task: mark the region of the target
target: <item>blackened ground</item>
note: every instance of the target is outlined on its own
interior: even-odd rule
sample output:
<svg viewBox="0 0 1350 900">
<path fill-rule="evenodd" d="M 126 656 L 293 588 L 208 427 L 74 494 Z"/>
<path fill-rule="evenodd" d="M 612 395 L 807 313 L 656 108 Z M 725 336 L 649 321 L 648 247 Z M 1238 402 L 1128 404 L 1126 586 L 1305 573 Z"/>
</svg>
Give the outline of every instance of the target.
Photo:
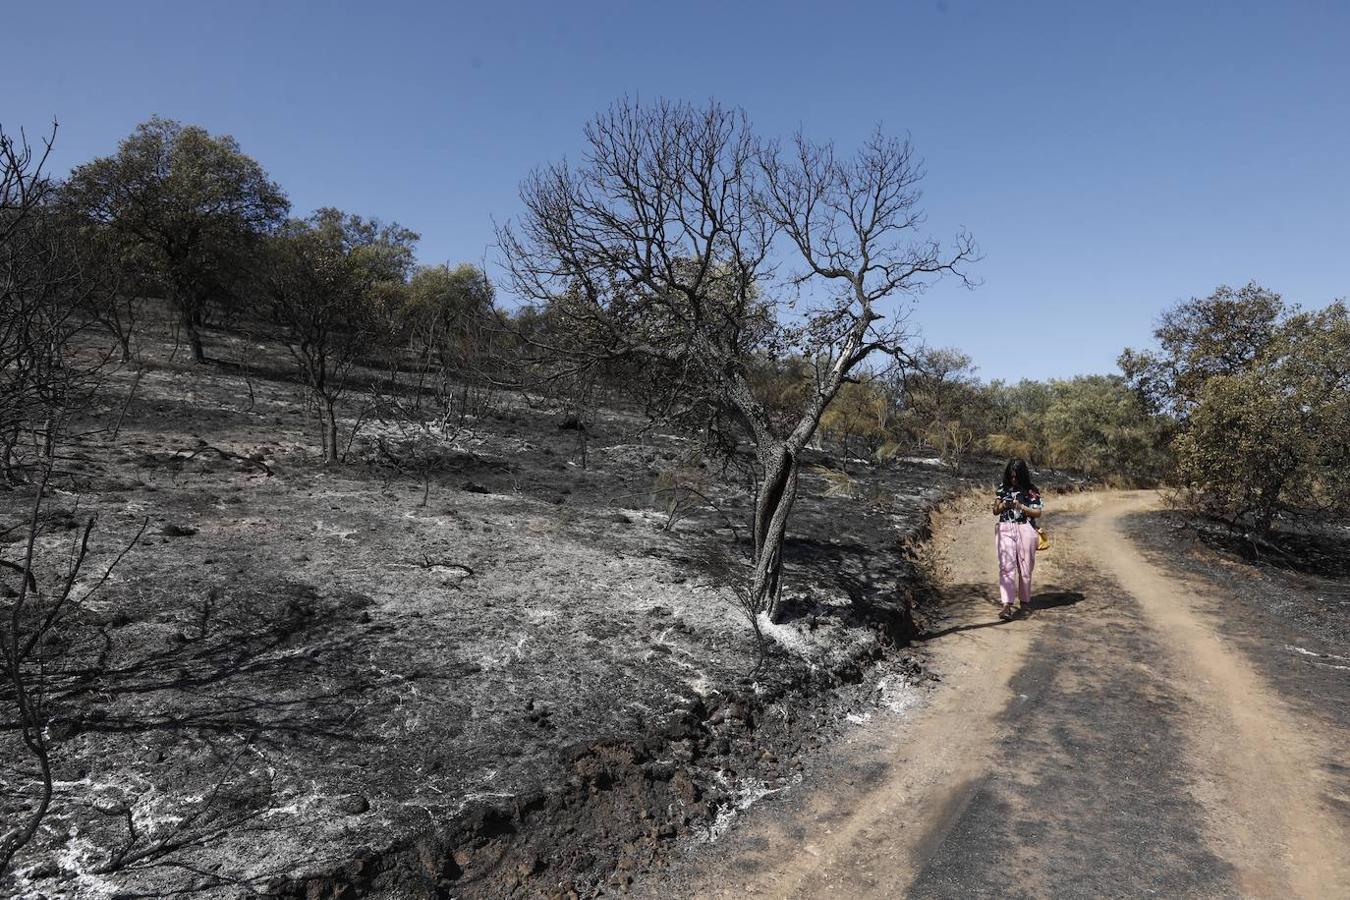
<svg viewBox="0 0 1350 900">
<path fill-rule="evenodd" d="M 211 365 L 191 364 L 166 333 L 142 346 L 140 377 L 129 368 L 110 376 L 103 414 L 122 423 L 116 441 L 97 434 L 72 447 L 39 548 L 44 579 L 58 578 L 79 522 L 98 515 L 85 586 L 150 522 L 100 595 L 73 612 L 55 643 L 47 674 L 57 786 L 53 810 L 1 889 L 24 897 L 199 896 L 515 896 L 593 894 L 656 862 L 675 839 L 721 828 L 746 799 L 794 779 L 798 754 L 832 737 L 847 714 L 877 701 L 879 682 L 905 683 L 921 676 L 896 627 L 920 583 L 904 545 L 923 537 L 930 507 L 965 483 L 931 464 L 851 465 L 848 480 L 809 463 L 787 545 L 791 621 L 773 630 L 762 654 L 731 590 L 749 505 L 743 487 L 701 464 L 686 439 L 654 430 L 623 408 L 602 409 L 584 445 L 559 408 L 526 395 L 500 394 L 441 442 L 416 438 L 417 430 L 364 417 L 359 391 L 345 410 L 344 433 L 363 420 L 346 463 L 326 468 L 317 453 L 317 425 L 282 351 L 235 332 L 210 334 Z M 0 731 L 0 814 L 7 822 L 35 802 L 33 772 L 9 727 Z M 700 501 L 671 527 L 661 487 L 682 470 L 721 510 Z M 32 493 L 23 487 L 0 492 L 0 531 L 19 523 Z M 21 551 L 14 529 L 0 546 L 8 561 Z"/>
<path fill-rule="evenodd" d="M 1212 602 L 1206 610 L 1218 629 L 1235 644 L 1288 703 L 1339 728 L 1350 729 L 1350 574 L 1317 574 L 1282 565 L 1255 563 L 1239 553 L 1239 547 L 1216 542 L 1210 535 L 1193 527 L 1181 513 L 1165 511 L 1139 514 L 1125 519 L 1125 528 L 1154 564 L 1182 574 L 1196 575 L 1218 585 L 1220 602 Z M 1350 791 L 1342 802 L 1345 814 L 1350 815 Z M 1317 565 L 1322 572 L 1337 572 L 1336 566 Z M 1350 789 L 1350 772 L 1345 773 L 1346 786 Z"/>
</svg>

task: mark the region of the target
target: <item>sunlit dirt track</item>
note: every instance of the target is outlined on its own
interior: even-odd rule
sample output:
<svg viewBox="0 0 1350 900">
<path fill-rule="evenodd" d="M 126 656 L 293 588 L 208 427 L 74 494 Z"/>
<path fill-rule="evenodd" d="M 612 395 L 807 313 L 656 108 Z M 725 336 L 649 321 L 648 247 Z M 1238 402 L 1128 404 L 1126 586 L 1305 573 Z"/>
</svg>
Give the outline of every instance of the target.
<svg viewBox="0 0 1350 900">
<path fill-rule="evenodd" d="M 918 713 L 876 718 L 856 732 L 826 776 L 805 781 L 793 796 L 757 809 L 676 888 L 699 897 L 1350 897 L 1350 737 L 1339 715 L 1313 716 L 1289 704 L 1223 631 L 1230 604 L 1209 585 L 1158 568 L 1121 533 L 1121 519 L 1158 502 L 1153 494 L 1116 492 L 1059 498 L 1052 507 L 1053 547 L 1038 560 L 1033 615 L 1004 625 L 995 620 L 993 528 L 980 500 L 947 509 L 938 518 L 935 538 L 944 566 L 952 618 L 927 640 L 944 681 Z"/>
</svg>

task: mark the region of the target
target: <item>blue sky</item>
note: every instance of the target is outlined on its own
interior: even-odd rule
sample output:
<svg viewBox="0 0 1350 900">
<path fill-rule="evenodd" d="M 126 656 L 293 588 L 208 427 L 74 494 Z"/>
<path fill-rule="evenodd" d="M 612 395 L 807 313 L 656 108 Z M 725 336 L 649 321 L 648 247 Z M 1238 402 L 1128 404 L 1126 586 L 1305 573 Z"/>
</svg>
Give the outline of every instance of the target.
<svg viewBox="0 0 1350 900">
<path fill-rule="evenodd" d="M 943 236 L 968 227 L 984 250 L 976 292 L 943 284 L 922 297 L 911 317 L 928 342 L 969 351 L 985 378 L 1055 377 L 1111 370 L 1121 346 L 1146 344 L 1157 312 L 1179 299 L 1254 279 L 1310 306 L 1350 293 L 1350 3 L 847 2 L 811 3 L 530 3 L 44 2 L 8 9 L 7 78 L 0 118 L 7 131 L 61 121 L 55 171 L 109 152 L 140 121 L 156 113 L 233 135 L 286 188 L 298 213 L 326 204 L 401 223 L 421 233 L 423 261 L 491 260 L 492 221 L 517 214 L 517 183 L 534 166 L 579 152 L 582 123 L 620 95 L 718 100 L 743 107 L 765 135 L 804 132 L 848 146 L 877 124 L 910 136 L 928 166 L 925 190 L 930 229 Z"/>
</svg>

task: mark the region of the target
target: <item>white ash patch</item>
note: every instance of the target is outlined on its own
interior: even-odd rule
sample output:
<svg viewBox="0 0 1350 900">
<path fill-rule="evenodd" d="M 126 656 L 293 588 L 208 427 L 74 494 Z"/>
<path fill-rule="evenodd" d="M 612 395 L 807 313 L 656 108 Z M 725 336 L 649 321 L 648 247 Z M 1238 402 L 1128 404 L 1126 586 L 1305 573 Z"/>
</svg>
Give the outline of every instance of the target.
<svg viewBox="0 0 1350 900">
<path fill-rule="evenodd" d="M 943 467 L 946 465 L 942 459 L 934 457 L 900 457 L 899 461 L 909 464 L 930 466 L 937 467 Z"/>
<path fill-rule="evenodd" d="M 699 669 L 693 678 L 686 680 L 687 686 L 700 696 L 705 698 L 715 694 L 721 693 L 703 670 Z"/>
<path fill-rule="evenodd" d="M 759 629 L 768 638 L 786 650 L 807 659 L 811 654 L 812 643 L 806 635 L 788 623 L 780 624 L 773 623 L 766 611 L 760 611 L 756 618 Z"/>
<path fill-rule="evenodd" d="M 771 787 L 769 782 L 754 781 L 747 784 L 740 782 L 734 785 L 719 772 L 717 779 L 722 786 L 727 789 L 733 799 L 731 804 L 720 809 L 712 823 L 708 826 L 704 839 L 708 843 L 714 843 L 726 834 L 735 822 L 736 818 L 764 798 L 783 791 L 802 781 L 801 774 L 795 774 L 790 781 L 777 787 Z"/>
<path fill-rule="evenodd" d="M 1285 649 L 1301 655 L 1323 659 L 1331 659 L 1346 662 L 1350 662 L 1350 658 L 1329 653 L 1321 653 L 1304 648 L 1299 646 L 1286 644 Z"/>
<path fill-rule="evenodd" d="M 73 889 L 73 893 L 65 895 L 93 900 L 112 897 L 117 892 L 117 885 L 107 877 L 93 873 L 88 868 L 94 861 L 105 855 L 105 851 L 95 843 L 81 836 L 77 829 L 73 829 L 69 842 L 55 853 L 55 859 L 64 876 L 59 890 Z"/>
<path fill-rule="evenodd" d="M 761 611 L 755 619 L 762 633 L 779 646 L 814 666 L 840 652 L 835 625 L 827 621 L 819 622 L 814 630 L 805 630 L 803 626 L 805 620 L 796 620 L 787 623 L 775 624 L 770 621 L 767 612 Z"/>
<path fill-rule="evenodd" d="M 347 528 L 341 525 L 331 524 L 325 521 L 319 520 L 314 524 L 314 532 L 321 537 L 334 537 L 340 540 L 350 540 L 360 530 L 353 528 Z"/>
<path fill-rule="evenodd" d="M 891 673 L 881 678 L 877 684 L 880 705 L 892 713 L 904 715 L 920 703 L 923 695 L 921 690 L 901 673 Z"/>
</svg>

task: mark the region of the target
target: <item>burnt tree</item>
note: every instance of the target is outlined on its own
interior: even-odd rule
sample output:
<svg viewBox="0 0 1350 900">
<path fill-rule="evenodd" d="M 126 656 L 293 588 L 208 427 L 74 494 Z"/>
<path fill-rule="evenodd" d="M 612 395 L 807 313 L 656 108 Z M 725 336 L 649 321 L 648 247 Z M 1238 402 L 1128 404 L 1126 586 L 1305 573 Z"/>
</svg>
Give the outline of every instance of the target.
<svg viewBox="0 0 1350 900">
<path fill-rule="evenodd" d="M 47 508 L 59 478 L 69 496 L 75 483 L 59 469 L 62 445 L 76 440 L 70 433 L 87 431 L 104 354 L 91 341 L 77 341 L 82 328 L 78 311 L 87 307 L 104 283 L 90 272 L 79 242 L 52 209 L 54 185 L 43 171 L 55 134 L 36 152 L 21 135 L 16 139 L 0 130 L 0 460 L 16 520 L 0 525 L 0 538 L 14 550 L 0 560 L 0 746 L 0 782 L 15 789 L 0 795 L 0 877 L 9 870 L 16 855 L 35 837 L 53 802 L 52 727 L 56 715 L 49 681 L 64 665 L 71 613 L 101 587 L 112 567 L 90 585 L 85 565 L 94 519 L 88 518 L 71 547 L 52 547 L 63 525 Z"/>
<path fill-rule="evenodd" d="M 628 366 L 644 371 L 639 383 L 661 394 L 655 409 L 673 418 L 701 414 L 708 423 L 734 420 L 753 450 L 756 480 L 750 586 L 751 607 L 779 620 L 783 538 L 798 490 L 799 458 L 835 395 L 873 353 L 898 353 L 904 334 L 890 305 L 947 273 L 965 279 L 964 267 L 977 254 L 972 240 L 962 233 L 953 249 L 917 236 L 923 218 L 918 208 L 920 169 L 908 143 L 875 132 L 852 158 L 837 157 L 832 147 L 799 137 L 787 149 L 757 137 L 744 113 L 713 102 L 702 108 L 664 100 L 648 106 L 625 99 L 585 126 L 586 148 L 580 165 L 554 164 L 535 171 L 522 185 L 523 216 L 497 233 L 514 293 L 543 307 L 549 323 L 545 348 L 574 367 Z M 792 354 L 809 360 L 813 384 L 787 417 L 771 411 L 754 387 L 755 360 Z"/>
<path fill-rule="evenodd" d="M 338 405 L 349 385 L 349 378 L 359 358 L 377 344 L 381 329 L 380 307 L 403 291 L 413 263 L 413 247 L 419 236 L 401 226 L 367 219 L 324 207 L 305 220 L 291 219 L 269 243 L 261 277 L 265 304 L 319 411 L 321 422 L 321 446 L 328 465 L 340 462 Z"/>
</svg>

